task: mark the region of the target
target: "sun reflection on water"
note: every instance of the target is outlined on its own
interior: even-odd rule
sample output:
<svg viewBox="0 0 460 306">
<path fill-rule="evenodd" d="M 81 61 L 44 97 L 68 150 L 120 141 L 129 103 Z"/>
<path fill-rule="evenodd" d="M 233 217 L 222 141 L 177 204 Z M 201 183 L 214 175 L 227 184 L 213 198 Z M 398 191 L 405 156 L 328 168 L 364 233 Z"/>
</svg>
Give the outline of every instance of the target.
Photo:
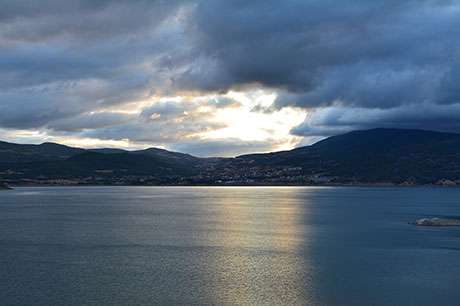
<svg viewBox="0 0 460 306">
<path fill-rule="evenodd" d="M 305 236 L 305 226 L 308 207 L 305 203 L 305 198 L 296 197 L 296 193 L 301 192 L 299 188 L 289 188 L 277 189 L 275 193 L 272 189 L 225 189 L 225 194 L 217 198 L 215 203 L 218 210 L 216 217 L 216 227 L 212 238 L 217 245 L 221 247 L 208 262 L 210 288 L 214 288 L 215 292 L 211 293 L 218 305 L 305 305 L 311 302 L 308 288 L 311 282 L 311 269 L 307 261 L 308 246 Z M 248 192 L 253 195 L 248 197 Z"/>
</svg>

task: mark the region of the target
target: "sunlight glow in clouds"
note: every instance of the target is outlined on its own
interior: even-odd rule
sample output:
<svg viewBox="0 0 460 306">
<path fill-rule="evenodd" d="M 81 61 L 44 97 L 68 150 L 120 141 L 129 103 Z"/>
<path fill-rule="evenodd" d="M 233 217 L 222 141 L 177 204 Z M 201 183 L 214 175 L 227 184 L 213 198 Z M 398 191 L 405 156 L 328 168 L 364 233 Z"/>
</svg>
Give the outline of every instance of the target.
<svg viewBox="0 0 460 306">
<path fill-rule="evenodd" d="M 239 92 L 231 92 L 227 95 L 241 103 L 241 107 L 237 108 L 225 108 L 221 110 L 217 110 L 215 114 L 215 120 L 227 124 L 227 127 L 202 134 L 203 138 L 215 138 L 219 139 L 232 138 L 237 138 L 246 141 L 256 141 L 281 140 L 282 144 L 276 149 L 290 149 L 300 141 L 300 137 L 295 137 L 290 134 L 290 130 L 304 121 L 306 112 L 303 110 L 292 108 L 284 108 L 280 110 L 271 112 L 257 112 L 252 110 L 258 105 L 267 108 L 271 107 L 277 95 L 272 93 L 267 94 L 260 90 L 259 91 L 246 94 Z"/>
<path fill-rule="evenodd" d="M 276 97 L 276 93 L 259 89 L 245 92 L 241 91 L 231 91 L 226 94 L 216 95 L 156 97 L 146 100 L 135 101 L 117 106 L 104 107 L 87 113 L 85 118 L 63 120 L 57 120 L 54 124 L 54 128 L 34 131 L 26 130 L 7 131 L 3 132 L 5 140 L 14 141 L 22 143 L 39 143 L 45 141 L 56 142 L 72 146 L 89 148 L 106 147 L 122 148 L 130 150 L 141 149 L 152 146 L 168 149 L 168 139 L 156 138 L 151 135 L 165 134 L 173 138 L 175 132 L 177 137 L 186 141 L 217 142 L 229 140 L 229 146 L 234 140 L 249 143 L 258 143 L 254 150 L 261 152 L 291 149 L 301 142 L 302 137 L 291 135 L 290 130 L 305 121 L 306 113 L 304 109 L 287 107 L 278 110 L 262 111 L 254 111 L 257 107 L 268 109 L 273 106 Z M 102 128 L 110 136 L 98 135 L 97 131 Z M 204 127 L 194 129 L 197 119 Z M 231 156 L 237 153 L 219 152 L 223 156 Z M 252 152 L 250 146 L 241 153 Z M 134 134 L 124 133 L 132 128 Z M 264 142 L 270 145 L 264 147 L 259 146 Z M 153 130 L 159 126 L 160 130 Z M 205 152 L 202 156 L 209 156 Z M 68 133 L 61 131 L 67 129 Z"/>
<path fill-rule="evenodd" d="M 273 151 L 310 143 L 324 137 L 353 130 L 379 127 L 414 128 L 459 132 L 460 82 L 460 3 L 456 1 L 400 0 L 359 0 L 346 2 L 326 1 L 269 0 L 261 1 L 196 0 L 140 1 L 63 1 L 47 0 L 37 1 L 3 0 L 0 14 L 0 140 L 37 143 L 51 141 L 86 147 L 105 146 L 135 149 L 154 146 L 205 156 L 233 156 L 244 153 Z"/>
</svg>

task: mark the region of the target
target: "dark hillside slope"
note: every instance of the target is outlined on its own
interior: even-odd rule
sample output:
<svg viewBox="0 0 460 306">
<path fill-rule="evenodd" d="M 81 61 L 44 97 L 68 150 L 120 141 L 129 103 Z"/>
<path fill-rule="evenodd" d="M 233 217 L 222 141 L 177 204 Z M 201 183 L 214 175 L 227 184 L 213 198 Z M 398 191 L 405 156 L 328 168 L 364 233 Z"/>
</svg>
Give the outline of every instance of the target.
<svg viewBox="0 0 460 306">
<path fill-rule="evenodd" d="M 28 145 L 12 144 L 6 143 L 2 152 L 0 148 L 0 180 L 5 180 L 11 183 L 19 183 L 23 182 L 39 184 L 45 182 L 64 180 L 74 180 L 84 183 L 100 183 L 111 184 L 116 182 L 135 183 L 148 181 L 152 184 L 161 183 L 170 183 L 172 178 L 179 182 L 181 177 L 187 177 L 195 175 L 199 172 L 200 159 L 187 154 L 172 152 L 155 148 L 139 151 L 127 151 L 119 149 L 78 149 L 54 144 Z"/>
<path fill-rule="evenodd" d="M 71 180 L 85 184 L 119 184 L 123 183 L 144 184 L 284 184 L 304 185 L 309 184 L 411 183 L 418 184 L 429 184 L 443 182 L 454 183 L 460 186 L 460 134 L 446 133 L 418 130 L 392 129 L 373 129 L 364 131 L 356 131 L 328 138 L 311 145 L 287 151 L 259 154 L 244 155 L 234 158 L 200 158 L 187 154 L 152 148 L 136 151 L 127 151 L 119 149 L 95 149 L 87 150 L 50 143 L 39 145 L 23 145 L 0 142 L 0 180 L 12 184 L 30 183 L 39 184 L 57 180 Z"/>
<path fill-rule="evenodd" d="M 335 177 L 338 182 L 350 181 L 369 182 L 400 182 L 409 180 L 424 183 L 431 182 L 442 179 L 460 179 L 460 134 L 434 132 L 430 131 L 395 129 L 375 129 L 363 131 L 357 131 L 327 138 L 310 146 L 303 147 L 288 151 L 265 154 L 245 155 L 239 157 L 235 160 L 243 160 L 245 164 L 249 164 L 264 167 L 302 167 L 303 174 L 315 174 L 324 176 Z"/>
<path fill-rule="evenodd" d="M 84 149 L 70 147 L 54 143 L 44 143 L 39 145 L 25 144 L 17 144 L 5 142 L 0 142 L 0 161 L 7 163 L 36 162 L 41 161 L 62 160 L 85 151 Z"/>
</svg>

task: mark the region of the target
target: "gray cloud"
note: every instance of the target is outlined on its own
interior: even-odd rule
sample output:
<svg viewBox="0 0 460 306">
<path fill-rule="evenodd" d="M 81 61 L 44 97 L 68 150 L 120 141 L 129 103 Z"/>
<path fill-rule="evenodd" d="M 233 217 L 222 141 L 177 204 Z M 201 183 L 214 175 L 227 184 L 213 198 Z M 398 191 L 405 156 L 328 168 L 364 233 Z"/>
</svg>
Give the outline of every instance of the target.
<svg viewBox="0 0 460 306">
<path fill-rule="evenodd" d="M 167 68 L 160 65 L 182 38 L 181 22 L 177 20 L 184 6 L 178 1 L 79 1 L 72 2 L 52 1 L 32 2 L 28 1 L 6 1 L 2 6 L 2 12 L 0 16 L 0 90 L 0 126 L 12 128 L 40 128 L 52 121 L 68 117 L 77 117 L 87 112 L 96 111 L 102 107 L 145 99 L 164 88 L 170 81 Z"/>
<path fill-rule="evenodd" d="M 348 107 L 344 106 L 332 106 L 324 108 L 318 108 L 300 125 L 292 130 L 292 133 L 301 136 L 326 136 L 333 135 L 359 129 L 367 129 L 377 127 L 423 129 L 430 129 L 451 132 L 456 132 L 460 131 L 460 123 L 459 119 L 460 109 L 460 103 L 448 105 L 437 105 L 425 103 L 425 104 L 402 105 L 398 107 L 388 109 Z"/>
<path fill-rule="evenodd" d="M 68 132 L 79 132 L 85 130 L 92 130 L 96 129 L 105 128 L 118 125 L 125 124 L 135 119 L 135 115 L 113 112 L 100 112 L 98 113 L 86 113 L 76 116 L 68 118 L 60 119 L 53 121 L 47 125 L 47 129 L 48 128 L 55 131 Z"/>
<path fill-rule="evenodd" d="M 0 29 L 1 38 L 8 40 L 26 42 L 48 41 L 59 38 L 65 39 L 69 42 L 82 42 L 86 44 L 101 40 L 106 40 L 115 37 L 119 38 L 122 36 L 133 37 L 141 31 L 156 26 L 176 10 L 181 1 L 172 0 L 168 1 L 156 0 L 147 1 L 143 0 L 137 1 L 114 0 L 92 1 L 85 0 L 73 1 L 48 0 L 39 2 L 26 0 L 7 0 L 2 2 L 2 11 L 0 15 L 0 22 L 10 26 Z"/>
<path fill-rule="evenodd" d="M 294 106 L 309 109 L 312 117 L 322 114 L 316 108 L 332 107 L 337 110 L 359 114 L 350 117 L 346 124 L 332 121 L 308 120 L 293 131 L 294 135 L 323 136 L 339 133 L 351 129 L 383 126 L 420 128 L 455 131 L 460 132 L 458 110 L 456 104 L 460 103 L 460 4 L 456 1 L 426 1 L 295 1 L 255 1 L 247 2 L 223 1 L 201 2 L 195 19 L 199 32 L 197 36 L 209 61 L 211 68 L 203 75 L 201 68 L 183 75 L 184 86 L 198 87 L 207 90 L 224 90 L 229 88 L 257 84 L 278 89 L 278 95 L 274 107 Z M 273 108 L 257 108 L 253 110 L 266 112 Z M 425 109 L 426 113 L 420 116 L 421 109 Z"/>
<path fill-rule="evenodd" d="M 99 117 L 103 116 L 107 119 L 102 126 L 82 132 L 80 136 L 111 140 L 117 140 L 128 139 L 134 142 L 148 143 L 169 146 L 176 142 L 180 142 L 194 137 L 195 134 L 214 130 L 225 127 L 224 124 L 212 121 L 212 112 L 209 111 L 201 112 L 200 107 L 209 105 L 209 103 L 214 103 L 206 100 L 199 102 L 185 100 L 180 102 L 170 101 L 158 101 L 149 106 L 144 107 L 138 115 L 116 115 L 109 113 L 105 113 L 98 114 Z M 116 120 L 118 124 L 111 124 Z"/>
<path fill-rule="evenodd" d="M 197 156 L 206 157 L 231 157 L 239 155 L 257 152 L 265 152 L 270 151 L 273 147 L 273 141 L 258 141 L 252 142 L 246 141 L 242 141 L 238 139 L 212 140 L 193 139 L 191 140 L 187 140 L 172 144 L 170 148 L 175 151 L 184 152 Z"/>
<path fill-rule="evenodd" d="M 277 101 L 278 107 L 289 105 L 312 107 L 331 104 L 338 100 L 350 105 L 386 108 L 408 103 L 437 102 L 444 78 L 452 65 L 457 62 L 460 54 L 460 7 L 457 2 L 425 1 L 343 1 L 338 4 L 334 1 L 286 1 L 281 4 L 277 1 L 253 1 L 249 3 L 236 1 L 203 1 L 199 7 L 196 18 L 200 41 L 206 54 L 210 59 L 210 69 L 205 75 L 200 68 L 182 76 L 186 85 L 218 90 L 254 83 L 285 89 Z"/>
<path fill-rule="evenodd" d="M 460 74 L 460 4 L 456 1 L 415 0 L 339 1 L 326 0 L 246 1 L 209 0 L 167 1 L 108 1 L 7 0 L 2 2 L 0 13 L 0 127 L 12 129 L 42 129 L 104 139 L 125 139 L 166 143 L 177 146 L 183 141 L 192 150 L 206 150 L 203 143 L 195 139 L 190 144 L 188 138 L 194 133 L 217 128 L 218 124 L 209 120 L 209 114 L 196 112 L 196 105 L 179 105 L 172 102 L 158 103 L 144 109 L 140 115 L 124 115 L 107 112 L 105 108 L 158 96 L 184 93 L 223 92 L 236 88 L 264 87 L 275 91 L 279 94 L 273 106 L 256 106 L 252 111 L 268 113 L 278 108 L 292 106 L 307 109 L 311 116 L 291 132 L 297 135 L 326 136 L 351 129 L 381 126 L 426 128 L 459 132 Z M 218 98 L 205 104 L 213 109 L 238 106 L 235 101 Z M 258 149 L 247 144 L 239 146 L 232 140 L 219 147 L 234 143 L 238 150 Z"/>
</svg>

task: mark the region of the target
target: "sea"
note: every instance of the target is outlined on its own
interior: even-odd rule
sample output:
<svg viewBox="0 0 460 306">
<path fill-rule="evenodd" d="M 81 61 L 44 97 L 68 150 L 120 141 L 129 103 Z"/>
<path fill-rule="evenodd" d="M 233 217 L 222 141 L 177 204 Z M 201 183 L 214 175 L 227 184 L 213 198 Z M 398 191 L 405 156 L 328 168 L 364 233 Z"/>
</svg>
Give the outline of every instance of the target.
<svg viewBox="0 0 460 306">
<path fill-rule="evenodd" d="M 231 305 L 406 306 L 460 306 L 460 227 L 419 227 L 410 223 L 423 217 L 460 217 L 460 188 L 324 187 L 21 187 L 9 191 L 0 191 L 0 306 L 76 305 L 113 306 L 170 305 Z"/>
</svg>

